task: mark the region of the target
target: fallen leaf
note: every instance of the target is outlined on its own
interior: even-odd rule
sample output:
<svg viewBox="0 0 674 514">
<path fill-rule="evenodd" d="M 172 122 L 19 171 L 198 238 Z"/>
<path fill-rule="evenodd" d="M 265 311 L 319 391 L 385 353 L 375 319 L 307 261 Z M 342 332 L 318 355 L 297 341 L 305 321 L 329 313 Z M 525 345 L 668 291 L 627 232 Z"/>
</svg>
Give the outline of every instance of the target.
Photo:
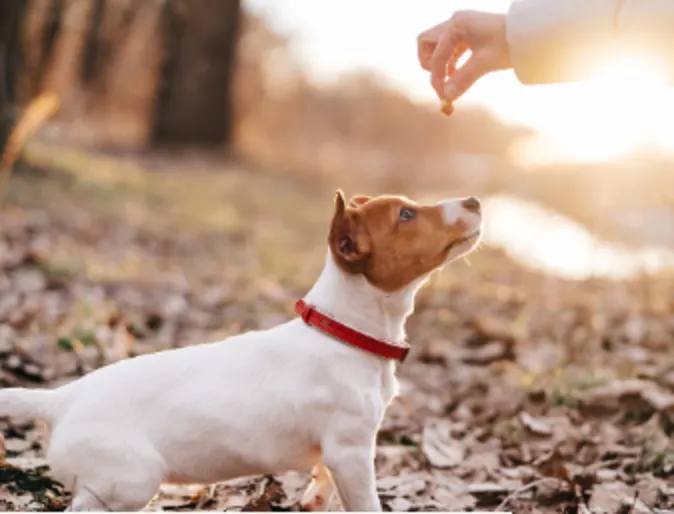
<svg viewBox="0 0 674 514">
<path fill-rule="evenodd" d="M 469 485 L 467 489 L 468 493 L 476 497 L 482 501 L 496 501 L 500 498 L 508 494 L 509 490 L 500 484 L 492 483 L 479 483 Z"/>
<path fill-rule="evenodd" d="M 599 415 L 612 414 L 617 412 L 623 408 L 625 401 L 637 399 L 643 401 L 641 395 L 643 391 L 649 387 L 650 383 L 642 380 L 626 380 L 624 381 L 616 381 L 606 385 L 589 389 L 585 391 L 579 401 L 579 405 L 583 412 L 592 415 Z"/>
<path fill-rule="evenodd" d="M 445 423 L 439 423 L 425 427 L 422 436 L 422 448 L 431 465 L 440 468 L 451 468 L 460 464 L 464 459 L 466 454 L 465 449 L 461 442 L 451 437 L 451 426 Z"/>
<path fill-rule="evenodd" d="M 530 415 L 527 412 L 523 411 L 520 414 L 520 419 L 523 425 L 532 433 L 536 435 L 545 436 L 550 436 L 553 432 L 551 427 L 545 422 L 541 420 L 535 418 Z"/>
<path fill-rule="evenodd" d="M 571 485 L 573 482 L 563 457 L 556 448 L 552 452 L 536 461 L 533 465 L 534 467 L 542 476 L 547 477 L 556 478 L 564 481 Z"/>
<path fill-rule="evenodd" d="M 514 360 L 514 341 L 493 341 L 481 347 L 473 350 L 467 350 L 462 353 L 461 360 L 467 364 L 480 365 L 487 365 L 502 360 Z"/>
<path fill-rule="evenodd" d="M 416 495 L 425 490 L 427 485 L 425 480 L 422 475 L 416 474 L 411 474 L 405 475 L 386 477 L 377 480 L 377 487 L 381 494 L 390 494 L 392 493 L 399 496 L 404 496 L 408 497 Z"/>
<path fill-rule="evenodd" d="M 438 504 L 441 510 L 448 511 L 458 511 L 460 510 L 467 511 L 475 508 L 477 501 L 473 495 L 467 493 L 456 493 L 446 488 L 439 487 L 433 492 L 432 496 Z"/>
<path fill-rule="evenodd" d="M 391 511 L 398 512 L 402 512 L 409 511 L 413 504 L 404 498 L 398 497 L 388 501 L 388 506 Z"/>
<path fill-rule="evenodd" d="M 641 391 L 642 398 L 656 411 L 669 411 L 674 412 L 674 394 L 666 392 L 653 384 L 651 386 L 646 388 Z"/>
<path fill-rule="evenodd" d="M 5 440 L 5 450 L 12 453 L 21 453 L 25 451 L 31 447 L 31 442 L 25 440 L 25 439 L 14 438 L 10 438 Z"/>
<path fill-rule="evenodd" d="M 242 509 L 242 511 L 257 511 L 268 512 L 274 510 L 275 507 L 286 498 L 283 488 L 280 482 L 269 476 L 262 479 L 259 483 L 258 489 L 253 497 Z"/>
</svg>

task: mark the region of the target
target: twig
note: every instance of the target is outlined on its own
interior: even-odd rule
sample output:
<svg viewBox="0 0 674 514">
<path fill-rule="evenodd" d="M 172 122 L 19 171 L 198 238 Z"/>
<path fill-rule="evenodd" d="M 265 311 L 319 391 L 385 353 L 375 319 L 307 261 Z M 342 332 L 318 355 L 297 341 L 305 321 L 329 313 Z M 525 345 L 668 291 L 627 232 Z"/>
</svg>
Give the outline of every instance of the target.
<svg viewBox="0 0 674 514">
<path fill-rule="evenodd" d="M 510 501 L 514 499 L 521 494 L 540 485 L 545 482 L 550 480 L 559 481 L 559 479 L 552 477 L 545 477 L 534 481 L 514 491 L 502 501 L 500 505 L 495 509 L 495 513 L 501 511 Z"/>
</svg>

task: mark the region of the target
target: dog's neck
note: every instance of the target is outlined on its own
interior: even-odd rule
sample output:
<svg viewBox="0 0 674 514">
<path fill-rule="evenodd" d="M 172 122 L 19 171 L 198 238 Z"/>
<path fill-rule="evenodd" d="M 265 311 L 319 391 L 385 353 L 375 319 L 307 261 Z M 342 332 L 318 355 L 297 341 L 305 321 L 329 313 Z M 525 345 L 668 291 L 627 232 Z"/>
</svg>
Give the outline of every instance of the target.
<svg viewBox="0 0 674 514">
<path fill-rule="evenodd" d="M 305 298 L 306 302 L 316 307 L 319 311 L 348 326 L 372 337 L 392 343 L 402 344 L 405 340 L 405 320 L 413 312 L 415 294 L 424 282 L 426 277 L 420 279 L 400 290 L 392 293 L 387 293 L 370 284 L 363 275 L 352 275 L 341 270 L 335 262 L 332 254 L 329 250 L 324 268 L 317 281 Z"/>
</svg>

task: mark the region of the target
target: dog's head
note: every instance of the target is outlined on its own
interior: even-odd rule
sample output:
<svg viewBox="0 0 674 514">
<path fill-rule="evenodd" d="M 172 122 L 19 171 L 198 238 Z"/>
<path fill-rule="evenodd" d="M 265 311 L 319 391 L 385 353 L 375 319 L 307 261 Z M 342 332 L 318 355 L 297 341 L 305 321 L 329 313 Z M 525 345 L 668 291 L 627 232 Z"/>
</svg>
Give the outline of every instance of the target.
<svg viewBox="0 0 674 514">
<path fill-rule="evenodd" d="M 335 211 L 329 235 L 329 245 L 337 265 L 347 273 L 364 275 L 370 283 L 382 290 L 392 292 L 400 289 L 447 263 L 472 251 L 478 244 L 481 233 L 482 219 L 479 200 L 474 197 L 448 200 L 435 204 L 421 205 L 401 196 L 388 196 L 370 197 L 361 195 L 352 197 L 347 204 L 342 191 L 336 193 Z"/>
</svg>

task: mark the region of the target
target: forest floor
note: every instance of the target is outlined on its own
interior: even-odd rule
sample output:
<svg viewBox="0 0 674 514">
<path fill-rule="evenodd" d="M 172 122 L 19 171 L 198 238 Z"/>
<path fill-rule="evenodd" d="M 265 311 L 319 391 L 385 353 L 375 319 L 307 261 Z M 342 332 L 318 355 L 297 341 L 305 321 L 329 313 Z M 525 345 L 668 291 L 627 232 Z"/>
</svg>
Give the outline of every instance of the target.
<svg viewBox="0 0 674 514">
<path fill-rule="evenodd" d="M 399 369 L 402 393 L 391 405 L 379 434 L 376 463 L 379 493 L 385 509 L 398 511 L 501 510 L 520 512 L 634 513 L 665 512 L 674 508 L 674 279 L 656 276 L 632 282 L 568 282 L 541 275 L 512 263 L 498 250 L 482 248 L 466 260 L 453 264 L 423 289 L 408 328 L 413 353 Z M 294 302 L 312 283 L 324 262 L 327 225 L 332 211 L 333 191 L 284 176 L 244 170 L 234 165 L 215 173 L 188 161 L 161 162 L 147 158 L 120 160 L 31 142 L 0 213 L 0 386 L 49 387 L 66 382 L 102 365 L 139 354 L 219 339 L 244 330 L 273 326 L 291 317 Z M 49 478 L 39 427 L 0 421 L 5 437 L 6 459 L 0 466 L 0 510 L 64 510 L 69 494 Z M 292 472 L 281 476 L 239 480 L 208 487 L 164 487 L 148 510 L 295 510 L 308 475 Z M 165 167 L 161 172 L 144 172 L 143 167 Z"/>
</svg>

